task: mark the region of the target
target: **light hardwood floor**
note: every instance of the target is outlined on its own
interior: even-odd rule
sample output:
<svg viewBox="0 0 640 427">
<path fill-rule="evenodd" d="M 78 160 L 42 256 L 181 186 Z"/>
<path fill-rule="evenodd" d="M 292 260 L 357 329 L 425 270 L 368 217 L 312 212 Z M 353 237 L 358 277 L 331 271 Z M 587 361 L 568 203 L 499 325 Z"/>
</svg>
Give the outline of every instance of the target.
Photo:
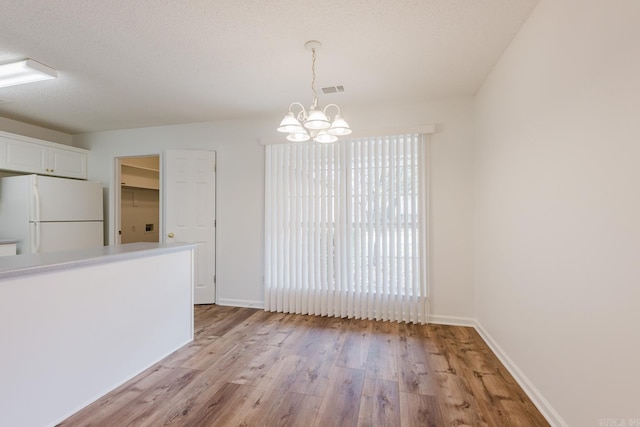
<svg viewBox="0 0 640 427">
<path fill-rule="evenodd" d="M 421 326 L 408 324 L 269 313 L 259 310 L 210 305 L 195 307 L 195 340 L 146 371 L 63 422 L 61 426 L 457 426 L 545 426 L 549 425 L 473 328 L 433 325 Z"/>
</svg>

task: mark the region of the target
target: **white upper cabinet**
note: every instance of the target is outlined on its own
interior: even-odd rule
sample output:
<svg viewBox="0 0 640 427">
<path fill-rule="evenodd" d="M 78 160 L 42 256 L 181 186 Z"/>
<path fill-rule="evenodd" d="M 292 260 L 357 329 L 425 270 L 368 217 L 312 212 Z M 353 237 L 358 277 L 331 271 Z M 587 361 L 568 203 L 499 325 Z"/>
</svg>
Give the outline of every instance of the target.
<svg viewBox="0 0 640 427">
<path fill-rule="evenodd" d="M 87 150 L 13 134 L 0 131 L 0 169 L 10 171 L 83 179 L 87 179 Z"/>
<path fill-rule="evenodd" d="M 80 151 L 50 147 L 49 150 L 49 162 L 50 174 L 58 176 L 85 179 L 87 178 L 87 154 L 84 150 Z"/>
</svg>

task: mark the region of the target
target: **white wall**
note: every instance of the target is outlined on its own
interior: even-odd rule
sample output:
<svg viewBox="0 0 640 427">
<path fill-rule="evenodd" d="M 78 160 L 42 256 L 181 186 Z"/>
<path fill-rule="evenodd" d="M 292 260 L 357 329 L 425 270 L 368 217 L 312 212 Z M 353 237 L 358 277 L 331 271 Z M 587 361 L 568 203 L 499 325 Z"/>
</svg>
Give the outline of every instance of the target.
<svg viewBox="0 0 640 427">
<path fill-rule="evenodd" d="M 57 131 L 41 127 L 2 117 L 0 117 L 0 130 L 16 134 L 58 143 L 68 145 L 72 145 L 72 135 Z"/>
<path fill-rule="evenodd" d="M 89 149 L 89 178 L 103 182 L 105 186 L 112 186 L 114 156 L 156 154 L 167 148 L 212 149 L 217 151 L 218 264 L 217 269 L 219 300 L 261 306 L 264 295 L 262 281 L 263 269 L 264 149 L 258 139 L 280 136 L 274 130 L 281 117 L 267 119 L 215 122 L 96 133 L 74 136 L 74 145 Z M 473 278 L 473 98 L 467 97 L 406 106 L 390 105 L 385 108 L 355 108 L 343 111 L 353 128 L 360 129 L 377 129 L 437 123 L 437 132 L 432 137 L 432 281 L 432 313 L 436 320 L 467 320 L 474 315 Z M 110 194 L 107 201 L 109 208 L 108 217 L 113 218 Z M 109 235 L 113 235 L 113 224 L 109 224 Z"/>
<path fill-rule="evenodd" d="M 90 179 L 102 181 L 105 187 L 112 187 L 115 157 L 148 154 L 160 154 L 167 148 L 213 150 L 217 151 L 217 268 L 218 298 L 242 301 L 245 305 L 262 304 L 262 245 L 263 187 L 262 182 L 264 149 L 259 143 L 260 130 L 266 126 L 259 121 L 248 123 L 230 121 L 215 123 L 203 123 L 95 133 L 75 136 L 74 143 L 90 150 L 88 171 Z M 109 190 L 104 204 L 107 206 L 108 234 L 113 244 L 113 192 Z"/>
<path fill-rule="evenodd" d="M 640 393 L 638 389 L 640 344 L 638 337 L 640 322 L 640 23 L 640 2 L 633 0 L 599 1 L 563 0 L 542 0 L 479 91 L 476 104 L 478 131 L 477 161 L 476 283 L 478 321 L 549 404 L 569 426 L 583 426 L 640 424 Z"/>
</svg>

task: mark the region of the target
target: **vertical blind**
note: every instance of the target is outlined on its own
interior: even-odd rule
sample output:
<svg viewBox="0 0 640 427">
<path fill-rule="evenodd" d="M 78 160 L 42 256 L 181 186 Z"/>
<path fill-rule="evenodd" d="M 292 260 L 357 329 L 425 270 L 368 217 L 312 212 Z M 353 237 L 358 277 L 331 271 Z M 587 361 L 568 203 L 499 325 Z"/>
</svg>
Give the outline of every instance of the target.
<svg viewBox="0 0 640 427">
<path fill-rule="evenodd" d="M 265 182 L 265 309 L 269 311 L 422 323 L 427 322 L 427 212 L 427 154 L 426 137 L 421 134 L 402 135 L 344 140 L 334 144 L 300 143 L 270 145 L 266 147 Z"/>
</svg>

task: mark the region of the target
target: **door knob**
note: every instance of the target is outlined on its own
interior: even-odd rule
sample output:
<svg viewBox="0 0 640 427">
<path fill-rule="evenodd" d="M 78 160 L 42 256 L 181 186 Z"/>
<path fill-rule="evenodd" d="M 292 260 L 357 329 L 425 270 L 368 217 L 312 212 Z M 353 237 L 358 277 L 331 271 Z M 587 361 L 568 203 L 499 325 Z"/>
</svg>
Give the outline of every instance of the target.
<svg viewBox="0 0 640 427">
<path fill-rule="evenodd" d="M 169 234 L 168 232 L 168 237 L 170 238 L 174 238 L 174 234 L 175 233 L 171 232 Z"/>
</svg>

